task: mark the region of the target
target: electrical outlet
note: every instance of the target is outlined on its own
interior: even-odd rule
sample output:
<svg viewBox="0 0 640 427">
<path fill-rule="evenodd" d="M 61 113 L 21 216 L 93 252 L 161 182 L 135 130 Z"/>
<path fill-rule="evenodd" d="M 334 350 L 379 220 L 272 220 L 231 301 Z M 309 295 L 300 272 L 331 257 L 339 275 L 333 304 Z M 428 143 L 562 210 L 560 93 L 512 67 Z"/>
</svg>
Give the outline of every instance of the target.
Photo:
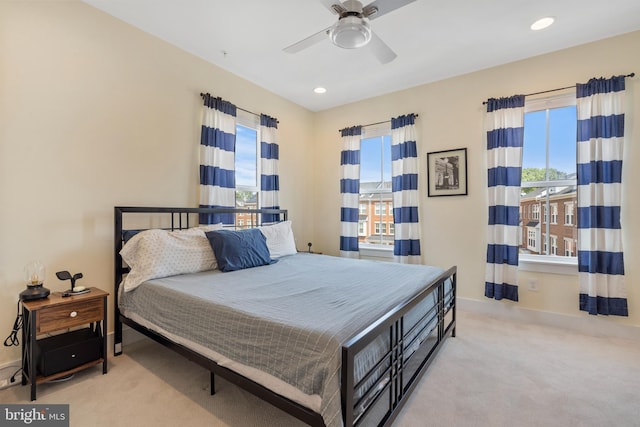
<svg viewBox="0 0 640 427">
<path fill-rule="evenodd" d="M 538 290 L 538 280 L 536 279 L 529 279 L 528 282 L 528 290 L 531 291 L 537 292 Z"/>
</svg>

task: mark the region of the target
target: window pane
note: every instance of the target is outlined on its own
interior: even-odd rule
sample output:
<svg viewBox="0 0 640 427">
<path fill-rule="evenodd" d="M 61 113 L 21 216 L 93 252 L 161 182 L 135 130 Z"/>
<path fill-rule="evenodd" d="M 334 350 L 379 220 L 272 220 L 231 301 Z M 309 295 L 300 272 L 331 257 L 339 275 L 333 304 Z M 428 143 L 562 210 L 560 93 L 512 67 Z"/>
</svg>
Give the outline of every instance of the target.
<svg viewBox="0 0 640 427">
<path fill-rule="evenodd" d="M 361 182 L 375 182 L 380 183 L 382 180 L 382 173 L 381 169 L 382 161 L 382 153 L 380 141 L 380 137 L 376 137 L 374 138 L 366 138 L 361 141 L 361 153 L 360 178 Z"/>
<path fill-rule="evenodd" d="M 237 190 L 236 193 L 236 207 L 244 208 L 249 209 L 257 209 L 257 192 L 253 191 L 245 191 Z"/>
<path fill-rule="evenodd" d="M 250 191 L 236 191 L 236 207 L 248 209 L 257 209 L 257 205 L 258 193 Z M 258 225 L 258 216 L 248 213 L 237 213 L 235 216 L 235 221 L 236 227 L 240 229 L 251 228 Z"/>
<path fill-rule="evenodd" d="M 522 182 L 544 180 L 544 170 L 546 167 L 546 111 L 538 111 L 525 114 L 524 119 L 524 137 L 523 158 L 522 169 L 523 167 Z"/>
<path fill-rule="evenodd" d="M 240 186 L 257 187 L 257 130 L 240 125 L 236 125 L 236 130 L 235 173 L 236 181 L 236 186 Z"/>
<path fill-rule="evenodd" d="M 387 135 L 361 139 L 361 151 L 359 225 L 359 242 L 380 245 L 393 245 L 394 236 L 392 194 L 391 189 L 391 137 Z"/>
<path fill-rule="evenodd" d="M 537 255 L 576 256 L 575 245 L 577 234 L 574 209 L 577 199 L 575 181 L 559 183 L 555 180 L 576 180 L 576 107 L 571 105 L 525 113 L 521 200 L 520 205 L 520 253 Z M 541 185 L 535 188 L 531 182 L 537 182 Z"/>
<path fill-rule="evenodd" d="M 366 243 L 384 245 L 393 245 L 394 239 L 394 231 L 391 193 L 384 193 L 380 194 L 361 194 L 360 198 L 359 243 Z"/>
<path fill-rule="evenodd" d="M 575 178 L 576 170 L 576 106 L 569 106 L 571 107 L 557 108 L 549 111 L 549 157 L 550 179 L 560 179 Z"/>
</svg>

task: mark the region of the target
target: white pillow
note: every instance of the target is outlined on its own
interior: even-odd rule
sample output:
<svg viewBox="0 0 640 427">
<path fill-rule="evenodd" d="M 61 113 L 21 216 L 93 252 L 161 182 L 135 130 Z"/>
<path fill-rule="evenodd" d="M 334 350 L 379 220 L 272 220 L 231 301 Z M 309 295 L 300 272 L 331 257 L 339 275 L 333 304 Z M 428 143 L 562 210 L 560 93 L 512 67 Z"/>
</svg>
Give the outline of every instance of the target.
<svg viewBox="0 0 640 427">
<path fill-rule="evenodd" d="M 223 228 L 221 223 L 200 228 L 171 231 L 156 229 L 145 230 L 137 234 L 128 241 L 119 253 L 130 269 L 123 282 L 124 290 L 129 291 L 135 288 L 146 280 L 215 269 L 217 264 L 213 251 L 204 232 Z"/>
<path fill-rule="evenodd" d="M 266 238 L 266 243 L 270 253 L 271 258 L 276 258 L 297 253 L 294 236 L 291 226 L 291 221 L 284 221 L 273 225 L 258 227 Z"/>
</svg>

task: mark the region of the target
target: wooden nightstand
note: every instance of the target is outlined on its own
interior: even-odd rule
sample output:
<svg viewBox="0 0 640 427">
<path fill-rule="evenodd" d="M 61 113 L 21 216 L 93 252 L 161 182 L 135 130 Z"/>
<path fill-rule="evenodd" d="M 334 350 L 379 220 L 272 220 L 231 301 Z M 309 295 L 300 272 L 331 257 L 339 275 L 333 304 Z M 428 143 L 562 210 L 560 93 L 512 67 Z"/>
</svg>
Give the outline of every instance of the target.
<svg viewBox="0 0 640 427">
<path fill-rule="evenodd" d="M 36 400 L 36 385 L 66 376 L 100 363 L 103 363 L 103 374 L 107 374 L 107 349 L 106 345 L 107 327 L 107 299 L 108 293 L 100 289 L 93 287 L 89 293 L 73 296 L 63 297 L 61 292 L 54 292 L 48 298 L 22 302 L 23 327 L 22 332 L 22 385 L 31 384 L 31 400 Z M 39 361 L 37 352 L 43 353 L 45 344 L 48 350 L 58 351 L 56 357 L 58 366 L 65 366 L 64 370 L 44 374 L 38 371 L 38 364 L 42 367 L 42 353 Z M 76 342 L 77 348 L 74 348 L 74 341 L 85 339 L 99 346 L 97 352 L 88 352 L 82 342 Z M 48 338 L 42 335 L 65 330 L 71 331 Z"/>
</svg>

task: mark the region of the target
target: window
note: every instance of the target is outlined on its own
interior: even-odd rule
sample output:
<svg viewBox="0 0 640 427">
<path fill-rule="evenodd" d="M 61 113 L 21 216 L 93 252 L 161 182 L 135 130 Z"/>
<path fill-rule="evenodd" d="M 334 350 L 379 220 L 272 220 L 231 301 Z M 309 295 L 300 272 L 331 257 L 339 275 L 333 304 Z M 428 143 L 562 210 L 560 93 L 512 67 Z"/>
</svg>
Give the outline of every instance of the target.
<svg viewBox="0 0 640 427">
<path fill-rule="evenodd" d="M 386 128 L 367 128 L 366 132 L 361 139 L 360 156 L 360 211 L 359 228 L 365 232 L 359 236 L 360 248 L 373 247 L 393 247 L 393 227 L 387 227 L 387 223 L 393 223 L 393 213 L 391 180 L 392 176 L 391 169 L 391 142 L 390 129 Z M 368 207 L 363 214 L 363 205 Z"/>
<path fill-rule="evenodd" d="M 541 219 L 540 218 L 540 205 L 536 203 L 532 205 L 532 219 L 537 220 Z"/>
<path fill-rule="evenodd" d="M 537 251 L 537 234 L 535 228 L 528 228 L 527 233 L 528 231 L 527 246 L 528 249 L 533 251 Z"/>
<path fill-rule="evenodd" d="M 565 256 L 570 257 L 575 256 L 574 253 L 574 243 L 573 239 L 568 238 L 564 238 L 564 242 L 565 250 L 564 248 Z"/>
<path fill-rule="evenodd" d="M 544 99 L 526 100 L 524 120 L 524 138 L 521 192 L 521 207 L 523 211 L 527 209 L 530 214 L 529 218 L 520 217 L 526 245 L 520 245 L 520 260 L 525 261 L 546 260 L 545 256 L 558 256 L 558 236 L 564 241 L 577 239 L 577 230 L 574 219 L 574 207 L 577 203 L 576 178 L 576 118 L 575 95 L 569 94 Z M 575 246 L 566 251 L 566 243 L 564 248 L 560 248 L 560 258 L 572 258 L 575 263 Z M 564 223 L 558 225 L 558 216 L 564 216 Z"/>
<path fill-rule="evenodd" d="M 386 223 L 376 222 L 375 227 L 375 234 L 386 234 L 387 225 Z"/>
<path fill-rule="evenodd" d="M 260 145 L 259 118 L 251 114 L 242 114 L 238 111 L 236 130 L 235 165 L 236 193 L 236 207 L 241 207 L 251 209 L 257 209 L 259 205 L 260 155 L 259 149 Z"/>
<path fill-rule="evenodd" d="M 565 207 L 565 225 L 573 225 L 574 221 L 574 203 L 572 202 L 566 202 L 564 203 Z"/>
</svg>

